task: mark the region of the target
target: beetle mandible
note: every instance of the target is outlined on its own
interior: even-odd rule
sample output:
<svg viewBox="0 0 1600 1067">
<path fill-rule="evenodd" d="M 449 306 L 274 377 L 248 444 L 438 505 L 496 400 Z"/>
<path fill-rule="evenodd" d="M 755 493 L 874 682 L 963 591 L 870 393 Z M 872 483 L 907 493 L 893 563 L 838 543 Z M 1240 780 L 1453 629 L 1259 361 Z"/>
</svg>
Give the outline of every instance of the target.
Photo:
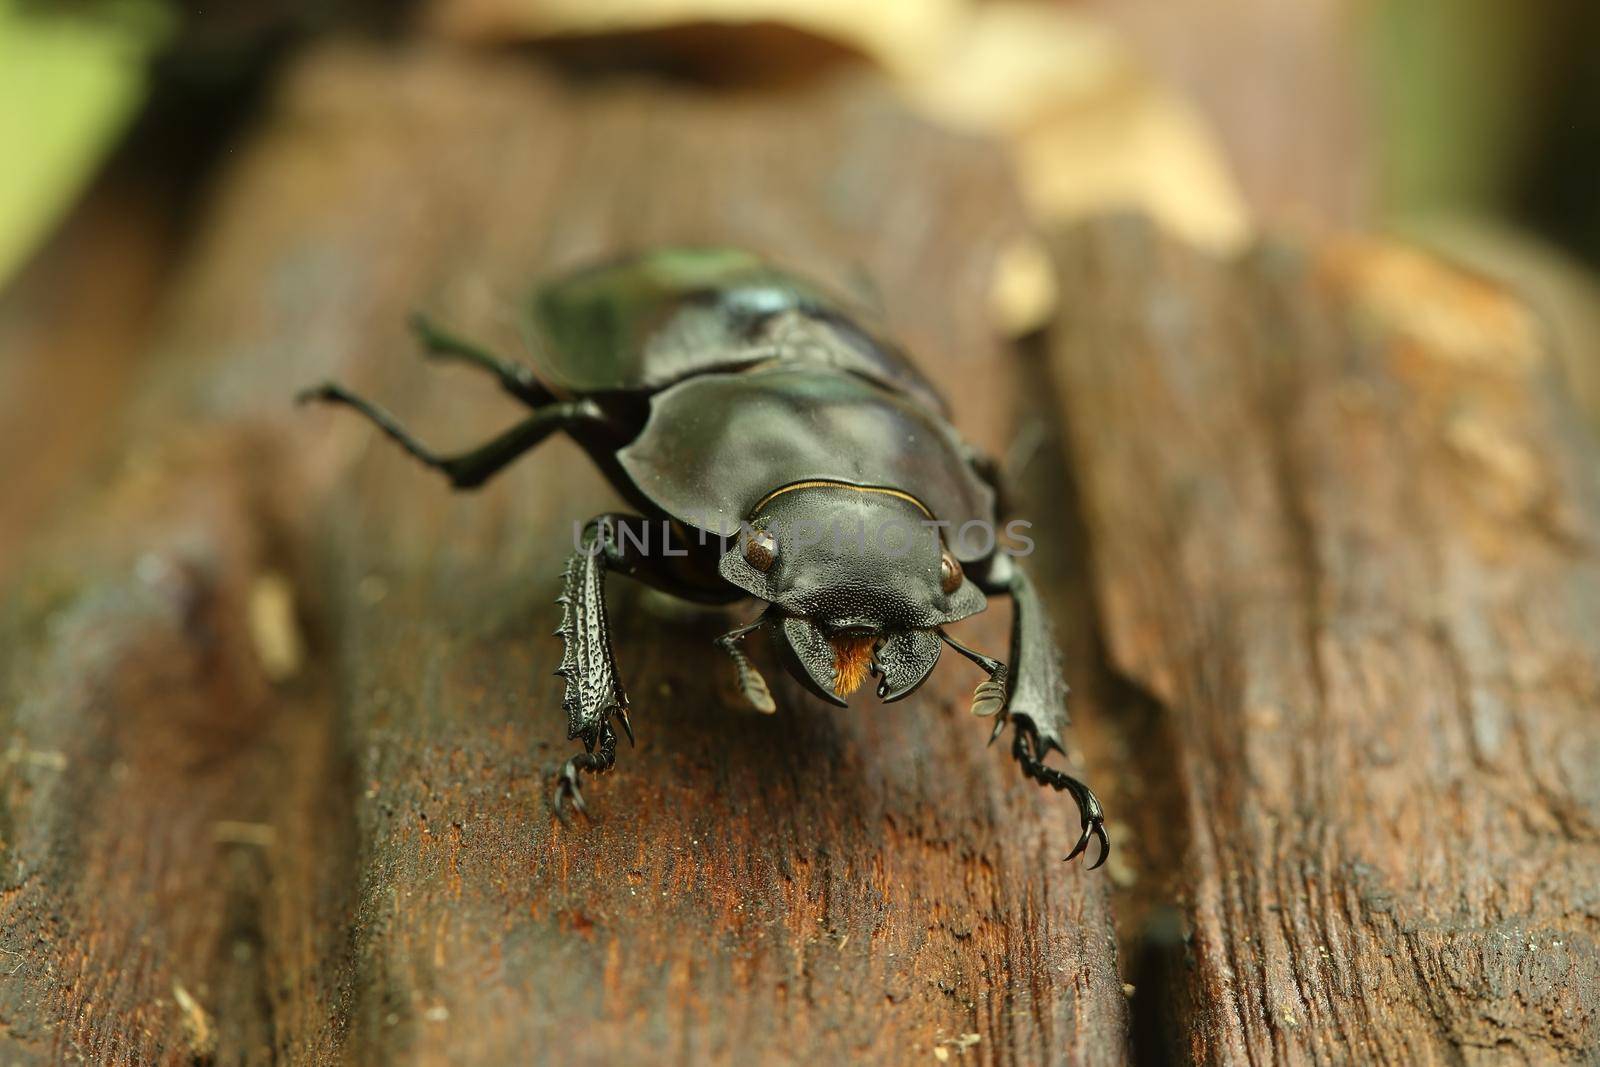
<svg viewBox="0 0 1600 1067">
<path fill-rule="evenodd" d="M 602 515 L 589 522 L 566 568 L 560 604 L 568 736 L 585 747 L 564 764 L 553 802 L 585 810 L 578 775 L 612 768 L 620 729 L 632 740 L 629 703 L 615 664 L 604 600 L 604 578 L 612 571 L 697 603 L 730 604 L 750 596 L 767 603 L 760 616 L 714 642 L 732 659 L 744 697 L 763 712 L 775 707 L 769 688 L 740 645 L 753 630 L 769 629 L 790 673 L 809 691 L 836 706 L 871 673 L 880 700 L 900 700 L 922 684 L 947 645 L 988 674 L 973 693 L 972 712 L 996 719 L 990 742 L 1012 725 L 1012 753 L 1025 776 L 1075 797 L 1083 827 L 1069 860 L 1100 839 L 1099 867 L 1111 849 L 1100 802 L 1086 785 L 1043 761 L 1060 744 L 1068 719 L 1058 653 L 1037 590 L 1014 555 L 949 534 L 974 522 L 995 529 L 997 492 L 995 469 L 959 438 L 938 393 L 896 347 L 861 326 L 821 289 L 741 250 L 670 247 L 588 268 L 537 289 L 526 310 L 539 370 L 507 361 L 416 316 L 412 323 L 428 355 L 479 366 L 533 413 L 478 449 L 446 457 L 422 445 L 387 412 L 334 382 L 309 389 L 299 399 L 349 405 L 457 489 L 474 489 L 556 431 L 573 437 L 639 515 Z M 987 593 L 1010 595 L 1014 613 L 1009 665 L 954 641 L 942 627 L 985 609 Z M 649 537 L 629 524 L 672 531 L 672 552 L 648 551 Z"/>
</svg>

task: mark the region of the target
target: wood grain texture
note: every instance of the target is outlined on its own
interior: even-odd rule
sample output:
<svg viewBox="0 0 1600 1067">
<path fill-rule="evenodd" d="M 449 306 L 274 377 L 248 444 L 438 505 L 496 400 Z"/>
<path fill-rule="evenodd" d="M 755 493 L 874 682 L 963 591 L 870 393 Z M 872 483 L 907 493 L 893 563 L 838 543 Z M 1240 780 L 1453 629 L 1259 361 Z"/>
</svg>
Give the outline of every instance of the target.
<svg viewBox="0 0 1600 1067">
<path fill-rule="evenodd" d="M 127 176 L 126 166 L 91 190 L 62 226 L 0 294 L 0 455 L 28 458 L 8 465 L 4 506 L 0 508 L 0 575 L 17 558 L 27 537 L 45 525 L 44 519 L 79 485 L 83 471 L 109 439 L 134 359 L 143 351 L 176 241 L 170 203 Z"/>
<path fill-rule="evenodd" d="M 1052 363 L 1072 444 L 1107 669 L 1154 714 L 1167 738 L 1183 819 L 1150 828 L 1144 851 L 1167 849 L 1187 931 L 1166 974 L 1176 1012 L 1167 1052 L 1198 1063 L 1591 1063 L 1600 1052 L 1600 721 L 1595 712 L 1600 665 L 1600 517 L 1595 444 L 1562 394 L 1533 318 L 1495 288 L 1414 253 L 1379 243 L 1341 242 L 1313 251 L 1271 246 L 1235 265 L 1209 261 L 1130 221 L 1078 230 L 1057 243 L 1065 291 L 1094 289 L 1102 299 L 1072 304 L 1052 333 Z"/>
<path fill-rule="evenodd" d="M 1013 432 L 1011 364 L 982 314 L 996 256 L 1026 227 L 1006 170 L 990 147 L 914 123 L 867 83 L 776 97 L 711 97 L 649 85 L 565 88 L 517 62 L 477 62 L 445 54 L 322 51 L 300 66 L 224 183 L 155 346 L 154 367 L 128 401 L 125 469 L 25 568 L 4 609 L 4 876 L 0 906 L 0 1043 L 16 1062 L 821 1062 L 1122 1062 L 1127 1007 L 1117 974 L 1106 878 L 1058 863 L 1076 830 L 1070 802 L 1026 783 L 964 710 L 976 674 L 953 657 L 913 700 L 829 710 L 769 670 L 782 711 L 772 718 L 740 713 L 730 666 L 709 644 L 727 617 L 692 613 L 613 581 L 613 621 L 640 742 L 587 791 L 597 819 L 563 828 L 547 805 L 553 774 L 566 755 L 552 604 L 573 523 L 616 503 L 574 447 L 554 442 L 481 493 L 457 497 L 353 420 L 288 408 L 294 387 L 334 374 L 380 398 L 441 447 L 476 443 L 514 415 L 489 383 L 418 359 L 402 324 L 414 306 L 513 351 L 512 306 L 533 278 L 597 255 L 672 241 L 736 242 L 845 287 L 874 278 L 892 328 L 959 403 L 961 429 L 991 449 Z M 278 579 L 292 581 L 309 656 L 293 679 L 268 681 L 255 607 Z M 965 641 L 1004 648 L 1004 610 L 962 626 Z"/>
</svg>

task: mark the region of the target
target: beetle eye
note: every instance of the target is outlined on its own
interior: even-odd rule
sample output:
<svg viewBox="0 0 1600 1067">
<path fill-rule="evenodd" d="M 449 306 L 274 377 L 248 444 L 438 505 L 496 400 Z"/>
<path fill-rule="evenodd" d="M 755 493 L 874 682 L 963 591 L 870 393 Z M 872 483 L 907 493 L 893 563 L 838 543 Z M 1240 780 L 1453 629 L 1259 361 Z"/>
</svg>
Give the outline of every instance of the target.
<svg viewBox="0 0 1600 1067">
<path fill-rule="evenodd" d="M 963 580 L 963 572 L 960 564 L 947 548 L 942 554 L 940 562 L 940 582 L 942 590 L 945 594 L 950 594 L 960 587 Z"/>
<path fill-rule="evenodd" d="M 778 550 L 778 543 L 773 535 L 763 530 L 756 530 L 747 535 L 744 546 L 744 559 L 757 570 L 764 573 L 769 571 L 775 561 Z"/>
</svg>

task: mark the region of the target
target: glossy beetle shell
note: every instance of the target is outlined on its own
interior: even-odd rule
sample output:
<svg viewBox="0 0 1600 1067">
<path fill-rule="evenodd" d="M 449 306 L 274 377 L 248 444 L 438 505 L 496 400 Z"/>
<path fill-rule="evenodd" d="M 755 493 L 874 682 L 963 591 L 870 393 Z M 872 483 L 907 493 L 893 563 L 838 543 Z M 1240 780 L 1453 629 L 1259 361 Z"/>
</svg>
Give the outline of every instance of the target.
<svg viewBox="0 0 1600 1067">
<path fill-rule="evenodd" d="M 897 348 L 856 324 L 862 318 L 856 309 L 808 282 L 774 268 L 747 252 L 724 249 L 672 248 L 592 267 L 543 286 L 528 306 L 528 325 L 539 378 L 566 395 L 653 392 L 696 374 L 737 369 L 768 361 L 804 361 L 813 366 L 835 366 L 911 395 L 935 412 L 944 413 L 943 399 Z"/>
<path fill-rule="evenodd" d="M 912 492 L 939 519 L 957 528 L 969 521 L 994 522 L 994 493 L 974 473 L 952 428 L 923 406 L 849 372 L 809 366 L 780 364 L 733 374 L 709 374 L 687 379 L 653 396 L 647 424 L 637 438 L 617 454 L 619 462 L 641 492 L 665 513 L 707 530 L 734 531 L 775 488 L 813 480 L 830 480 L 860 486 L 888 486 Z"/>
</svg>

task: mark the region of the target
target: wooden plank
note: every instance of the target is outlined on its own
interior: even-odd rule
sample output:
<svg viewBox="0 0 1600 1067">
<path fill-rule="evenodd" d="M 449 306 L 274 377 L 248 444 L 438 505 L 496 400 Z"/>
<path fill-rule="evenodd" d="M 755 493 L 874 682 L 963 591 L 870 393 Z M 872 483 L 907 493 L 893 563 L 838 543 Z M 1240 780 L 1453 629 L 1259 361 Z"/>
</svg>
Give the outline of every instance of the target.
<svg viewBox="0 0 1600 1067">
<path fill-rule="evenodd" d="M 5 472 L 5 503 L 0 509 L 0 575 L 16 559 L 28 534 L 43 525 L 42 521 L 112 434 L 108 425 L 125 393 L 135 357 L 148 341 L 152 312 L 173 257 L 169 251 L 177 238 L 170 204 L 123 166 L 95 186 L 62 226 L 0 294 L 0 455 L 15 457 Z"/>
<path fill-rule="evenodd" d="M 614 583 L 619 651 L 640 743 L 588 791 L 596 821 L 561 828 L 547 806 L 552 774 L 566 756 L 552 603 L 572 524 L 614 502 L 574 448 L 556 442 L 478 495 L 456 497 L 352 420 L 288 410 L 292 388 L 334 373 L 379 397 L 440 445 L 474 443 L 513 415 L 489 384 L 418 360 L 402 328 L 406 311 L 421 304 L 462 330 L 514 350 L 511 308 L 531 278 L 601 253 L 684 240 L 746 244 L 843 286 L 874 277 L 892 327 L 957 399 L 962 430 L 992 449 L 1010 438 L 1015 379 L 983 312 L 997 257 L 1026 227 L 1003 165 L 988 145 L 932 132 L 863 83 L 773 97 L 711 97 L 652 85 L 567 89 L 516 63 L 476 63 L 444 54 L 323 51 L 301 66 L 227 182 L 160 338 L 158 367 L 128 407 L 130 468 L 8 601 L 5 715 L 25 772 L 7 778 L 2 946 L 20 966 L 0 997 L 7 1050 L 19 1059 L 346 1059 L 360 1062 L 969 1060 L 976 1063 L 1123 1061 L 1126 1027 L 1104 876 L 1058 863 L 1076 828 L 1070 802 L 1025 783 L 964 710 L 975 676 L 953 660 L 914 698 L 886 708 L 824 709 L 772 672 L 783 714 L 742 715 L 709 638 L 727 626 Z M 267 655 L 284 628 L 302 630 L 309 653 L 292 678 Z M 973 643 L 1004 647 L 1004 610 L 962 627 Z M 296 592 L 293 616 L 259 610 L 283 580 Z"/>
<path fill-rule="evenodd" d="M 141 456 L 138 466 L 52 540 L 50 553 L 20 566 L 0 616 L 0 683 L 6 740 L 0 806 L 5 880 L 0 895 L 0 1043 L 8 1062 L 265 1062 L 281 1040 L 273 1030 L 310 1012 L 324 1028 L 333 996 L 344 887 L 327 861 L 352 847 L 338 814 L 344 800 L 329 703 L 312 688 L 270 685 L 251 637 L 253 605 L 283 563 L 259 517 L 246 472 L 268 458 L 233 435 L 213 434 Z"/>
<path fill-rule="evenodd" d="M 1050 344 L 1078 476 L 1107 669 L 1132 702 L 1148 705 L 1175 764 L 1151 763 L 1151 780 L 1174 775 L 1183 817 L 1146 816 L 1136 852 L 1166 857 L 1187 928 L 1159 989 L 1140 980 L 1139 999 L 1169 994 L 1177 1010 L 1170 1051 L 1195 1062 L 1590 1063 L 1600 1052 L 1600 791 L 1600 721 L 1594 713 L 1600 666 L 1597 449 L 1560 390 L 1532 316 L 1492 286 L 1401 248 L 1339 241 L 1316 251 L 1269 247 L 1236 264 L 1211 261 L 1129 221 L 1085 228 L 1057 242 L 1064 291 L 1097 295 L 1065 307 Z"/>
</svg>

